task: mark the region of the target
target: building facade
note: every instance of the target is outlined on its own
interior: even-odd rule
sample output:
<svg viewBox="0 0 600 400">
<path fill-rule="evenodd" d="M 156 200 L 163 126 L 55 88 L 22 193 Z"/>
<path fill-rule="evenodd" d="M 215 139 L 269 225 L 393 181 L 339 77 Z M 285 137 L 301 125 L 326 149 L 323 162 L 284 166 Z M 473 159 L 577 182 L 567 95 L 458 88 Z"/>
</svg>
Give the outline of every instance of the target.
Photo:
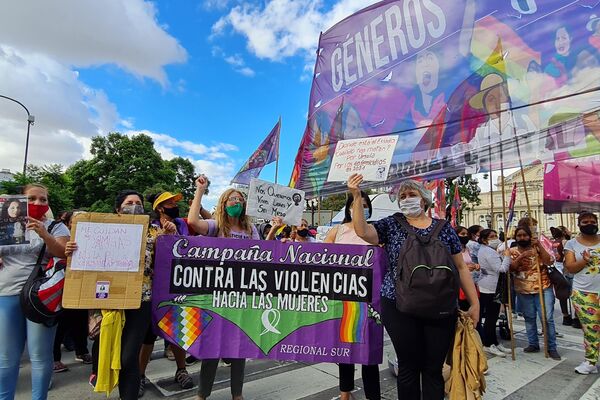
<svg viewBox="0 0 600 400">
<path fill-rule="evenodd" d="M 533 166 L 525 167 L 523 171 L 532 215 L 538 222 L 540 232 L 550 236 L 550 227 L 564 225 L 572 232 L 577 232 L 577 214 L 545 214 L 543 210 L 543 165 L 535 165 Z M 460 224 L 468 227 L 475 224 L 494 229 L 499 232 L 504 230 L 504 221 L 502 191 L 502 177 L 499 177 L 496 183 L 496 190 L 480 194 L 481 204 L 476 206 L 471 206 L 470 210 L 463 212 L 463 218 Z M 516 227 L 519 219 L 528 215 L 528 210 L 523 181 L 520 170 L 506 176 L 504 185 L 506 209 L 508 215 L 508 206 L 512 190 L 513 184 L 517 183 L 517 192 L 515 204 L 515 215 L 509 229 L 509 235 Z"/>
</svg>

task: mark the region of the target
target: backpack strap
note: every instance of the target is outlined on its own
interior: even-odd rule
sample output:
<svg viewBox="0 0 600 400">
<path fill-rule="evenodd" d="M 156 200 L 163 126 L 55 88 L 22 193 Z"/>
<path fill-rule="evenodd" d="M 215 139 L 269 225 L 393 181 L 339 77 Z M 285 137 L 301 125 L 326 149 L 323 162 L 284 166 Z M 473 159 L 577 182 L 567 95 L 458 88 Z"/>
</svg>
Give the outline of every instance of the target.
<svg viewBox="0 0 600 400">
<path fill-rule="evenodd" d="M 46 244 L 47 243 L 43 242 L 43 245 L 38 256 L 36 263 L 36 265 L 40 265 L 42 261 L 45 254 L 46 248 Z M 58 221 L 52 221 L 48 228 L 48 233 L 52 233 L 53 228 L 60 222 Z"/>
<path fill-rule="evenodd" d="M 435 218 L 432 218 L 432 221 L 436 223 L 435 227 L 428 234 L 424 236 L 417 234 L 414 227 L 407 222 L 405 218 L 402 218 L 401 213 L 395 213 L 393 216 L 396 221 L 405 229 L 408 234 L 414 236 L 423 244 L 429 243 L 432 238 L 437 238 L 445 225 L 447 221 Z"/>
</svg>

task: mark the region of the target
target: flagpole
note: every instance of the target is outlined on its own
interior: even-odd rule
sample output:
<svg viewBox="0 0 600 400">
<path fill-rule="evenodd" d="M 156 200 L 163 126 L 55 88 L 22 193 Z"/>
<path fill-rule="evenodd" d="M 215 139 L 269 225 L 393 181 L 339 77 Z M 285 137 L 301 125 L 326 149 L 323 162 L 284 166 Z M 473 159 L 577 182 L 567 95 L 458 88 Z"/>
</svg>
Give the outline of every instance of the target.
<svg viewBox="0 0 600 400">
<path fill-rule="evenodd" d="M 491 215 L 491 219 L 489 228 L 493 230 L 494 224 L 494 208 L 493 187 L 493 178 L 492 159 L 491 144 L 490 142 L 489 149 L 489 168 L 490 190 L 490 197 Z M 490 130 L 491 128 L 491 123 L 490 125 Z M 491 139 L 491 134 L 490 136 L 490 141 Z"/>
<path fill-rule="evenodd" d="M 275 184 L 279 183 L 278 182 L 278 174 L 279 154 L 280 139 L 281 131 L 281 115 L 279 118 L 279 133 L 277 139 L 277 146 L 276 161 L 275 180 Z"/>
<path fill-rule="evenodd" d="M 507 281 L 507 287 L 508 301 L 506 313 L 509 325 L 511 348 L 511 357 L 514 362 L 516 360 L 515 353 L 515 343 L 512 314 L 512 302 L 511 283 L 510 270 L 506 271 Z M 502 142 L 500 142 L 500 164 L 501 180 L 502 202 L 502 212 L 504 223 L 504 228 L 505 232 L 504 237 L 504 246 L 505 252 L 508 248 L 508 216 L 506 212 L 506 202 L 505 185 L 503 161 L 503 155 Z M 501 112 L 499 115 L 499 131 L 502 132 L 501 121 Z"/>
</svg>

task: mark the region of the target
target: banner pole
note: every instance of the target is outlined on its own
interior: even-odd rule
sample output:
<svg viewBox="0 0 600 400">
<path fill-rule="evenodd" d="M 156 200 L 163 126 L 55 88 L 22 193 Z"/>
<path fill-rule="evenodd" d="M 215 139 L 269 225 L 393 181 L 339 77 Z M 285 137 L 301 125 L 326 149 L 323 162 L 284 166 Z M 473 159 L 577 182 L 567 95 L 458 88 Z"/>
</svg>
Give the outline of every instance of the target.
<svg viewBox="0 0 600 400">
<path fill-rule="evenodd" d="M 279 183 L 278 182 L 278 167 L 279 163 L 280 145 L 281 125 L 281 115 L 279 118 L 279 131 L 277 137 L 277 144 L 276 161 L 275 180 L 275 184 Z"/>
<path fill-rule="evenodd" d="M 506 202 L 505 185 L 503 161 L 503 154 L 502 143 L 500 143 L 500 164 L 501 180 L 502 202 L 502 212 L 504 224 L 504 249 L 508 250 L 508 217 L 506 211 Z M 515 350 L 515 343 L 512 314 L 512 304 L 511 281 L 510 268 L 506 273 L 507 279 L 507 288 L 508 300 L 506 314 L 509 324 L 511 348 L 511 356 L 513 361 L 516 361 Z M 500 113 L 499 120 L 500 133 L 501 131 L 501 115 Z"/>
<path fill-rule="evenodd" d="M 490 199 L 491 215 L 491 219 L 489 228 L 492 229 L 494 228 L 494 208 L 493 187 L 493 181 L 492 177 L 493 173 L 492 164 L 492 159 L 491 144 L 490 142 L 489 149 L 489 168 L 490 190 Z M 491 128 L 491 123 L 490 125 L 490 130 Z"/>
</svg>

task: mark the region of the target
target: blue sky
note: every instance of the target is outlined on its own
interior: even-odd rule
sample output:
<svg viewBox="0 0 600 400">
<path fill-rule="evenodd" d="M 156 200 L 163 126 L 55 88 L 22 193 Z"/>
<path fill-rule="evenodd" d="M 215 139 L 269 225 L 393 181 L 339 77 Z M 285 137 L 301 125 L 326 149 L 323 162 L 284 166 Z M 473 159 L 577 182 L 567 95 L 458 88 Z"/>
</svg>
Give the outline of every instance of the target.
<svg viewBox="0 0 600 400">
<path fill-rule="evenodd" d="M 184 156 L 193 161 L 198 171 L 214 177 L 213 201 L 281 116 L 282 124 L 279 182 L 287 185 L 305 124 L 314 56 L 319 32 L 372 2 L 353 0 L 326 1 L 276 0 L 268 2 L 247 2 L 238 0 L 156 1 L 98 2 L 90 0 L 66 0 L 49 3 L 24 0 L 5 4 L 0 15 L 0 93 L 21 100 L 37 118 L 31 137 L 29 162 L 40 165 L 56 162 L 67 166 L 88 155 L 90 137 L 112 131 L 127 133 L 144 132 L 152 136 L 163 157 Z M 4 144 L 0 149 L 0 167 L 19 171 L 23 159 L 25 122 L 24 111 L 4 100 L 0 105 L 0 135 Z M 262 179 L 274 180 L 274 165 L 263 170 Z"/>
</svg>

